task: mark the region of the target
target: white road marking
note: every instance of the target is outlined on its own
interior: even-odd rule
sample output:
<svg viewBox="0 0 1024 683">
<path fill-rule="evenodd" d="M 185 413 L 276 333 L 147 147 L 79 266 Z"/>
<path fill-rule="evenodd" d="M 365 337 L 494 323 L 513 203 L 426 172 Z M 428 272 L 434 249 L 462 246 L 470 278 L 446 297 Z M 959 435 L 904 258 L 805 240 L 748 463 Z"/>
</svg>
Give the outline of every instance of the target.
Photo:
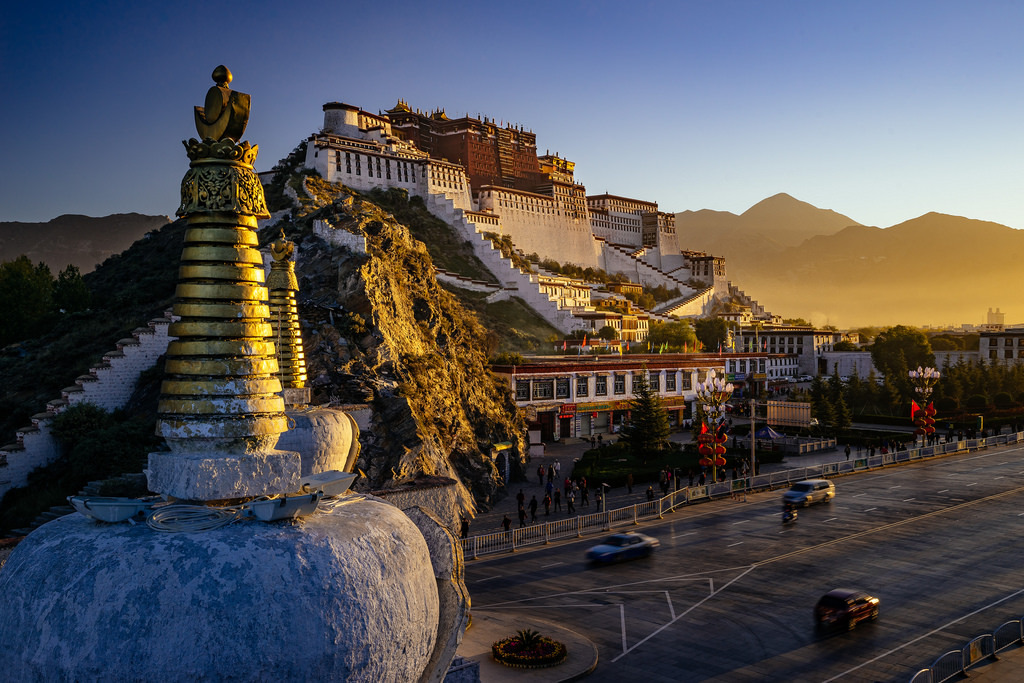
<svg viewBox="0 0 1024 683">
<path fill-rule="evenodd" d="M 903 498 L 903 502 L 909 502 L 917 499 L 913 497 L 910 498 L 904 499 Z"/>
<path fill-rule="evenodd" d="M 741 521 L 734 522 L 733 525 L 736 525 L 746 523 L 750 521 L 751 520 L 739 520 Z"/>
<path fill-rule="evenodd" d="M 742 541 L 734 543 L 728 545 L 727 547 L 733 547 L 737 545 L 739 545 L 743 543 Z"/>
<path fill-rule="evenodd" d="M 977 485 L 977 482 L 974 482 L 966 484 L 967 487 Z"/>
<path fill-rule="evenodd" d="M 938 493 L 944 493 L 949 491 L 949 489 L 944 489 L 937 492 Z"/>
<path fill-rule="evenodd" d="M 670 618 L 674 620 L 675 618 L 675 613 L 674 608 L 669 592 L 665 591 L 665 595 L 668 605 L 670 613 Z"/>
<path fill-rule="evenodd" d="M 869 512 L 878 509 L 877 507 L 874 507 L 864 510 L 864 512 Z"/>
<path fill-rule="evenodd" d="M 859 493 L 857 494 L 856 494 L 852 497 L 858 497 L 863 496 L 868 494 L 864 493 Z"/>
<path fill-rule="evenodd" d="M 625 620 L 625 616 L 624 605 L 620 603 L 620 614 L 621 628 L 622 642 L 623 654 L 627 653 L 626 627 Z"/>
<path fill-rule="evenodd" d="M 838 519 L 838 517 L 834 517 L 824 520 L 824 522 L 829 522 Z"/>
<path fill-rule="evenodd" d="M 553 567 L 558 566 L 564 564 L 564 562 L 556 562 L 551 564 L 545 565 L 542 566 L 541 569 Z"/>
<path fill-rule="evenodd" d="M 690 531 L 685 533 L 674 535 L 670 538 L 675 539 L 681 537 L 692 535 L 693 535 L 697 532 L 694 531 Z"/>
<path fill-rule="evenodd" d="M 497 575 L 493 576 L 487 577 L 480 579 L 478 579 L 474 582 L 481 583 L 479 582 L 484 582 L 503 577 L 500 575 Z"/>
</svg>

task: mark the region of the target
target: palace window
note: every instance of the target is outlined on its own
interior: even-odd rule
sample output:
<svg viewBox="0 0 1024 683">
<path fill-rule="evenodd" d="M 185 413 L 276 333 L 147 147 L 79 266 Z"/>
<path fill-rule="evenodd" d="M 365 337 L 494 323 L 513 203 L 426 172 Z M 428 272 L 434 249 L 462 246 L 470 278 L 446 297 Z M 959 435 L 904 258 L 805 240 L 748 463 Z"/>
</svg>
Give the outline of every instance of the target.
<svg viewBox="0 0 1024 683">
<path fill-rule="evenodd" d="M 576 377 L 576 397 L 584 397 L 588 396 L 589 384 L 589 378 L 585 377 Z"/>
<path fill-rule="evenodd" d="M 351 155 L 350 151 L 345 153 L 346 167 L 346 172 L 349 174 L 353 173 L 352 172 Z"/>
<path fill-rule="evenodd" d="M 595 396 L 607 396 L 607 376 L 600 375 L 595 377 Z"/>
<path fill-rule="evenodd" d="M 665 390 L 668 392 L 672 392 L 676 391 L 676 371 L 671 371 L 666 373 L 666 383 Z"/>
<path fill-rule="evenodd" d="M 556 388 L 555 397 L 561 399 L 566 399 L 570 397 L 570 382 L 568 378 L 558 378 L 556 381 Z"/>
<path fill-rule="evenodd" d="M 376 158 L 376 172 L 377 178 L 381 178 L 381 169 L 380 158 Z"/>
<path fill-rule="evenodd" d="M 614 394 L 619 395 L 625 394 L 625 375 L 617 373 L 614 376 L 614 383 L 613 388 Z"/>
<path fill-rule="evenodd" d="M 530 400 L 530 380 L 516 380 L 516 401 L 526 401 Z"/>
<path fill-rule="evenodd" d="M 361 157 L 360 153 L 355 155 L 356 169 L 356 174 L 357 176 L 361 175 Z"/>
<path fill-rule="evenodd" d="M 533 383 L 533 400 L 553 399 L 554 381 L 549 379 L 550 380 L 535 380 Z"/>
<path fill-rule="evenodd" d="M 385 166 L 386 178 L 390 180 L 391 178 L 391 169 L 390 160 L 388 159 L 389 160 L 385 160 Z"/>
<path fill-rule="evenodd" d="M 692 374 L 689 372 L 684 372 L 682 375 L 682 387 L 684 390 L 688 390 L 692 389 Z"/>
<path fill-rule="evenodd" d="M 658 393 L 661 391 L 660 386 L 660 372 L 650 372 L 648 378 L 649 376 L 649 385 L 652 392 Z"/>
</svg>

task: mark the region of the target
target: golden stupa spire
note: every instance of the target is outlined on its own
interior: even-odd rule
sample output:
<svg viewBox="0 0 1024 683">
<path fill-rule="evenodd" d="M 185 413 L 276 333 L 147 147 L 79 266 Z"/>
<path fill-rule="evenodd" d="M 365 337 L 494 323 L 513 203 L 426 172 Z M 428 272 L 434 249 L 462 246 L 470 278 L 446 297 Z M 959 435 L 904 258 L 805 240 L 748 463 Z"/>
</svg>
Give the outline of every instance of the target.
<svg viewBox="0 0 1024 683">
<path fill-rule="evenodd" d="M 302 394 L 307 396 L 309 392 L 294 392 L 289 390 L 305 388 L 306 378 L 305 363 L 296 300 L 298 286 L 293 258 L 295 243 L 287 240 L 282 228 L 280 237 L 270 244 L 270 252 L 273 258 L 268 279 L 270 319 L 279 367 L 279 377 L 283 386 L 286 405 L 308 402 L 308 398 L 290 400 L 293 395 Z"/>
<path fill-rule="evenodd" d="M 240 140 L 249 116 L 249 96 L 228 89 L 232 74 L 222 65 L 212 73 L 216 85 L 208 91 L 204 108 L 195 107 L 196 129 L 203 139 L 184 142 L 191 164 L 181 184 L 182 201 L 176 214 L 188 220 L 173 313 L 181 319 L 169 326 L 169 334 L 178 339 L 169 344 L 158 412 L 158 432 L 168 440 L 172 453 L 151 453 L 149 466 L 150 490 L 177 498 L 216 500 L 298 490 L 299 454 L 273 450 L 280 434 L 287 429 L 274 345 L 262 259 L 256 236 L 257 219 L 269 217 L 262 189 L 253 167 L 258 148 Z"/>
</svg>

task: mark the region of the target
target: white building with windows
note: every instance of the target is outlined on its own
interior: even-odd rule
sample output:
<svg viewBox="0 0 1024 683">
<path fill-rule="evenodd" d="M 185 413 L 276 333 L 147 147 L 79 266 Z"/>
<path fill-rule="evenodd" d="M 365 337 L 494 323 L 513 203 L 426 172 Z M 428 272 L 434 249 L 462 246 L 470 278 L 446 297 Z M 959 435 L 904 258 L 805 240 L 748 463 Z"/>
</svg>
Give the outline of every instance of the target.
<svg viewBox="0 0 1024 683">
<path fill-rule="evenodd" d="M 725 368 L 722 356 L 706 354 L 652 354 L 618 357 L 556 357 L 532 358 L 519 366 L 493 366 L 492 371 L 507 382 L 514 393 L 517 406 L 526 412 L 531 429 L 540 429 L 542 441 L 549 442 L 564 438 L 588 438 L 592 435 L 616 433 L 626 421 L 630 402 L 634 397 L 633 388 L 634 378 L 645 373 L 651 387 L 658 395 L 674 427 L 680 426 L 683 419 L 692 416 L 696 394 L 694 387 L 705 379 L 710 369 L 722 374 Z"/>
</svg>

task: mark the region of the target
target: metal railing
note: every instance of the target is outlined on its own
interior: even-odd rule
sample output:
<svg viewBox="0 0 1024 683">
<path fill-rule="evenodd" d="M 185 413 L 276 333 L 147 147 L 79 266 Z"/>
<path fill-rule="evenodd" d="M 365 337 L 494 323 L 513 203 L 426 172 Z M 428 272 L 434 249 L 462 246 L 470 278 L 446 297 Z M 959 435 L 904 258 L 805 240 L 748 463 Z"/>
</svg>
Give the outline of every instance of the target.
<svg viewBox="0 0 1024 683">
<path fill-rule="evenodd" d="M 979 439 L 955 441 L 871 456 L 856 456 L 852 459 L 772 472 L 750 477 L 678 489 L 661 498 L 622 508 L 487 534 L 472 536 L 460 540 L 465 558 L 474 559 L 490 554 L 515 551 L 524 547 L 546 544 L 552 541 L 608 531 L 615 527 L 637 524 L 641 521 L 659 518 L 681 506 L 700 503 L 731 496 L 738 488 L 748 492 L 771 490 L 807 479 L 828 478 L 960 452 L 972 452 L 992 446 L 1017 443 L 1024 440 L 1024 432 Z"/>
<path fill-rule="evenodd" d="M 967 674 L 970 668 L 987 659 L 998 660 L 997 653 L 1013 646 L 1024 643 L 1024 619 L 1015 619 L 1003 623 L 990 634 L 983 634 L 974 638 L 960 649 L 949 651 L 940 656 L 928 667 L 919 671 L 910 679 L 910 683 L 941 683 Z"/>
</svg>

